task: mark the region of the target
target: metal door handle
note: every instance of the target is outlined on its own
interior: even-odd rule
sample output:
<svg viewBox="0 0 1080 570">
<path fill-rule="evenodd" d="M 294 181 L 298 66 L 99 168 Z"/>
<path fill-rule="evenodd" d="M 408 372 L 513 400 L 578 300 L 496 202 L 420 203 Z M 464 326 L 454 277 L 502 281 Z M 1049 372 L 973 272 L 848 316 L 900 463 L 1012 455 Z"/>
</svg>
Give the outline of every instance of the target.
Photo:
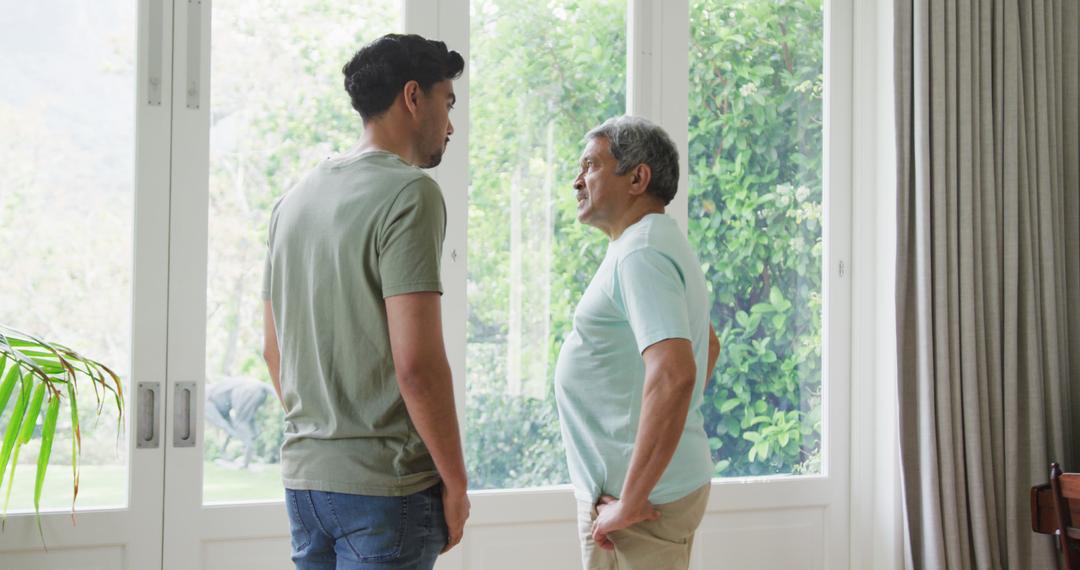
<svg viewBox="0 0 1080 570">
<path fill-rule="evenodd" d="M 147 103 L 151 106 L 161 106 L 162 100 L 163 35 L 163 6 L 164 0 L 148 0 L 147 7 L 147 12 L 149 23 L 148 31 L 147 60 Z"/>
<path fill-rule="evenodd" d="M 195 432 L 194 419 L 196 415 L 194 410 L 197 387 L 195 382 L 176 382 L 174 386 L 173 447 L 191 447 L 195 445 Z"/>
<path fill-rule="evenodd" d="M 138 415 L 136 447 L 140 449 L 147 448 L 157 448 L 159 444 L 159 435 L 157 424 L 160 407 L 160 400 L 159 396 L 160 382 L 139 382 L 137 386 L 137 401 Z"/>
<path fill-rule="evenodd" d="M 185 86 L 186 96 L 186 105 L 188 109 L 198 110 L 200 106 L 201 56 L 202 0 L 187 0 L 187 30 L 188 34 L 187 47 L 187 77 Z"/>
</svg>

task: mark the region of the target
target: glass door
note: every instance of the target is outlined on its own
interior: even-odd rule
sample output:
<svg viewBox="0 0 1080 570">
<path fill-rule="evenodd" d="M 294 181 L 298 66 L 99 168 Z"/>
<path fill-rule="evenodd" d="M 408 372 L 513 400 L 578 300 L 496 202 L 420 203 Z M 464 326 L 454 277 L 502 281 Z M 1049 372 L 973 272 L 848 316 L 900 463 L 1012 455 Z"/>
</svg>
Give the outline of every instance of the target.
<svg viewBox="0 0 1080 570">
<path fill-rule="evenodd" d="M 275 201 L 323 158 L 349 149 L 362 134 L 362 124 L 344 89 L 340 68 L 358 48 L 381 35 L 402 30 L 402 3 L 397 0 L 373 0 L 346 3 L 323 0 L 240 0 L 177 6 L 177 29 L 199 29 L 178 39 L 177 58 L 188 58 L 177 68 L 191 70 L 184 96 L 189 98 L 192 85 L 199 93 L 188 105 L 179 106 L 175 120 L 178 171 L 174 169 L 173 238 L 174 294 L 170 296 L 170 394 L 181 394 L 188 411 L 170 412 L 173 436 L 190 434 L 192 441 L 168 449 L 165 568 L 228 568 L 233 562 L 279 564 L 288 561 L 287 525 L 279 461 L 283 418 L 262 357 L 263 327 L 262 275 L 270 213 Z M 205 553 L 194 564 L 190 553 Z"/>
<path fill-rule="evenodd" d="M 0 1 L 0 71 L 6 79 L 0 98 L 0 197 L 0 324 L 65 345 L 112 368 L 121 379 L 122 416 L 111 393 L 96 392 L 89 382 L 78 384 L 76 399 L 80 427 L 77 433 L 66 398 L 57 423 L 50 464 L 40 489 L 41 534 L 34 518 L 35 472 L 42 437 L 39 416 L 30 438 L 0 484 L 0 495 L 7 512 L 6 531 L 0 535 L 0 567 L 21 568 L 42 564 L 146 569 L 160 564 L 163 451 L 159 443 L 163 392 L 165 352 L 170 83 L 171 2 L 160 0 L 83 3 Z M 0 427 L 8 426 L 15 409 L 14 397 L 0 413 Z M 74 434 L 81 434 L 78 452 Z"/>
<path fill-rule="evenodd" d="M 396 0 L 347 3 L 318 0 L 301 2 L 220 2 L 213 6 L 209 167 L 209 214 L 208 237 L 203 468 L 203 500 L 207 505 L 282 499 L 278 453 L 282 438 L 282 415 L 262 357 L 263 307 L 261 292 L 268 223 L 273 204 L 314 165 L 331 154 L 347 150 L 361 134 L 361 124 L 344 91 L 340 68 L 359 47 L 381 34 L 399 30 L 400 8 Z"/>
</svg>

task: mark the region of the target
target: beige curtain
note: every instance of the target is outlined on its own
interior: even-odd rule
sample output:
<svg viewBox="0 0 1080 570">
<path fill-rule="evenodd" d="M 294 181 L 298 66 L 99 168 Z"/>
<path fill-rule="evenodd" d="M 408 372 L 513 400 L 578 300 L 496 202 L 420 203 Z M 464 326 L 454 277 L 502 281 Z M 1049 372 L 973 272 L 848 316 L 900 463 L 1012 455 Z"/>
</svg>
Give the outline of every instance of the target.
<svg viewBox="0 0 1080 570">
<path fill-rule="evenodd" d="M 1048 479 L 1048 462 L 1058 460 L 1069 470 L 1080 471 L 1080 417 L 1080 363 L 1080 64 L 1080 0 L 895 0 L 898 169 L 897 330 L 898 336 L 898 389 L 908 568 L 1008 568 L 1020 570 L 1056 567 L 1053 540 L 1030 531 L 1028 488 Z"/>
</svg>

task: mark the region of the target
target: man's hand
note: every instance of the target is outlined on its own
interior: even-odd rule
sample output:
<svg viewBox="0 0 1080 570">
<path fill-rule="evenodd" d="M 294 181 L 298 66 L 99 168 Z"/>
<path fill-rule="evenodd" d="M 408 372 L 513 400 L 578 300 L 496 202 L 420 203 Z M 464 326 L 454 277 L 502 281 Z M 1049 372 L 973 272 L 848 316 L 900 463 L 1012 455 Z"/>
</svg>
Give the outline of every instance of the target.
<svg viewBox="0 0 1080 570">
<path fill-rule="evenodd" d="M 442 488 L 442 492 L 444 515 L 448 531 L 448 541 L 441 553 L 446 553 L 460 542 L 463 536 L 464 526 L 470 514 L 471 505 L 465 489 L 457 490 L 451 490 L 444 484 Z"/>
<path fill-rule="evenodd" d="M 609 495 L 602 495 L 597 504 L 598 515 L 592 526 L 592 536 L 595 543 L 605 550 L 613 550 L 615 546 L 608 535 L 613 532 L 630 527 L 638 522 L 656 520 L 662 515 L 651 503 L 646 502 L 639 508 L 628 507 L 627 504 Z"/>
</svg>

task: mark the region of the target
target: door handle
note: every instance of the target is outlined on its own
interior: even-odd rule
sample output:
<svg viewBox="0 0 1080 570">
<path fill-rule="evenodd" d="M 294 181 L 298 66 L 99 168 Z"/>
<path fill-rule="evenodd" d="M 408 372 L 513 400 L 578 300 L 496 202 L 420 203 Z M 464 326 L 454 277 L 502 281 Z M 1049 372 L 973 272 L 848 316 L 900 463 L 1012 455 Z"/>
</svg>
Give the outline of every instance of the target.
<svg viewBox="0 0 1080 570">
<path fill-rule="evenodd" d="M 195 382 L 176 382 L 174 386 L 173 435 L 173 447 L 193 447 L 195 443 L 195 431 L 194 420 L 196 415 L 195 410 L 195 395 L 197 391 L 197 386 Z"/>
<path fill-rule="evenodd" d="M 148 33 L 147 58 L 147 103 L 151 106 L 162 106 L 162 96 L 163 38 L 163 6 L 164 0 L 147 0 L 147 13 L 149 22 Z"/>
<path fill-rule="evenodd" d="M 160 407 L 160 382 L 139 382 L 137 386 L 137 402 L 138 414 L 136 447 L 140 449 L 151 448 L 157 448 L 159 444 L 158 418 Z"/>
<path fill-rule="evenodd" d="M 186 105 L 188 109 L 198 110 L 200 106 L 201 62 L 202 0 L 187 0 L 187 59 L 186 71 L 187 75 L 185 87 L 186 95 Z"/>
</svg>

